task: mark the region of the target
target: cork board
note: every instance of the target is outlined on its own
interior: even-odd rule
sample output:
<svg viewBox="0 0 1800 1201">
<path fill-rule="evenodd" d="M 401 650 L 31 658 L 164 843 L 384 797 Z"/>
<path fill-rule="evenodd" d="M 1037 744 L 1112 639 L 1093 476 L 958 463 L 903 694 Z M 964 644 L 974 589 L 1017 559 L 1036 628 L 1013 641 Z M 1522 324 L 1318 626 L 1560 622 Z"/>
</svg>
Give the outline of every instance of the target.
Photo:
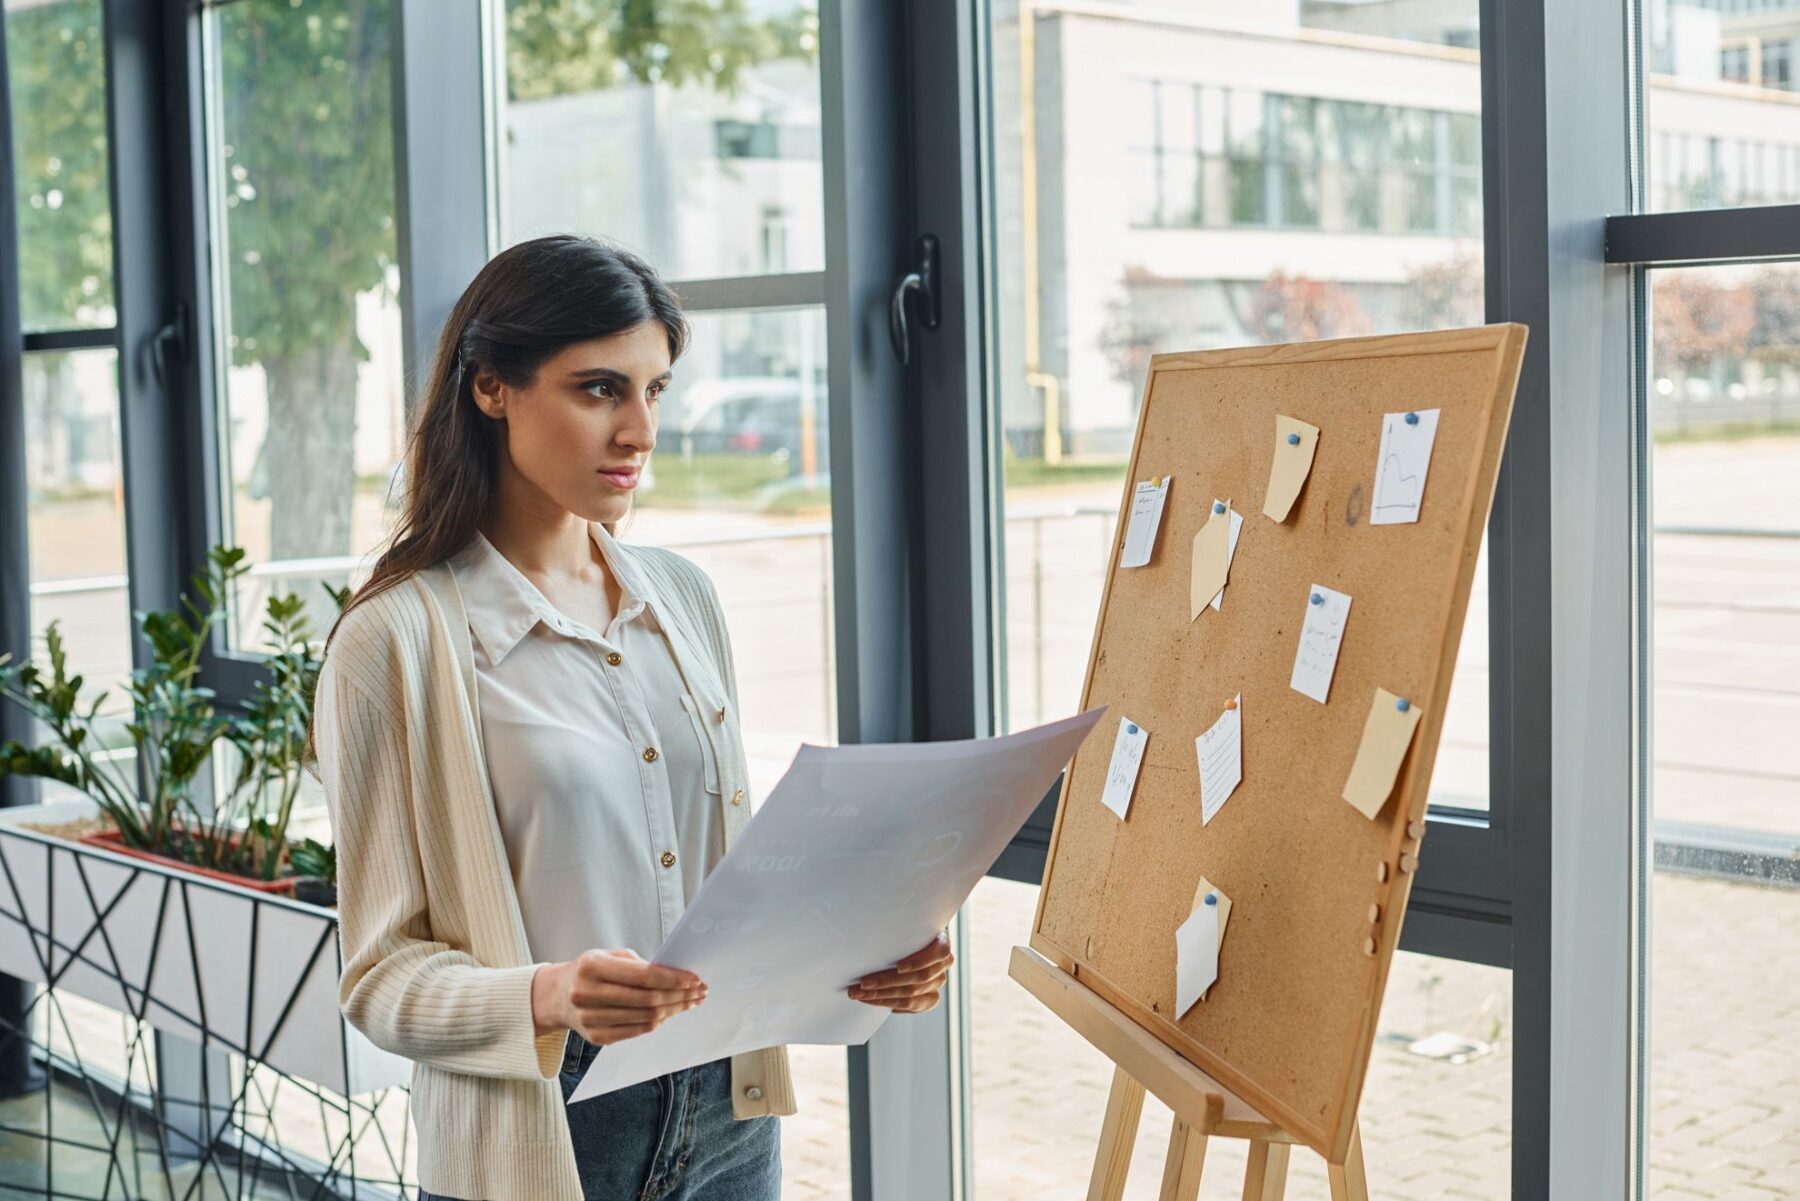
<svg viewBox="0 0 1800 1201">
<path fill-rule="evenodd" d="M 1388 970 L 1417 859 L 1429 782 L 1524 347 L 1524 326 L 1500 325 L 1432 333 L 1157 356 L 1151 363 L 1081 705 L 1111 707 L 1066 773 L 1031 945 L 1301 1141 L 1337 1163 L 1347 1154 Z M 1374 526 L 1368 520 L 1384 413 L 1441 410 L 1418 523 Z M 1377 686 L 1409 699 L 1423 711 L 1391 798 L 1372 821 L 1341 798 Z M 1191 911 L 1203 875 L 1233 902 L 1215 986 L 1177 1024 L 1175 930 Z M 1301 625 L 1313 583 L 1353 597 L 1327 704 L 1288 687 Z M 1189 621 L 1190 546 L 1218 496 L 1245 517 L 1221 608 Z M 1202 824 L 1195 739 L 1241 691 L 1243 780 L 1210 824 Z M 1321 429 L 1310 476 L 1284 524 L 1261 514 L 1281 414 Z M 1134 481 L 1173 475 L 1153 556 L 1146 567 L 1118 569 Z M 1151 732 L 1126 821 L 1099 802 L 1118 721 L 1127 716 Z"/>
</svg>

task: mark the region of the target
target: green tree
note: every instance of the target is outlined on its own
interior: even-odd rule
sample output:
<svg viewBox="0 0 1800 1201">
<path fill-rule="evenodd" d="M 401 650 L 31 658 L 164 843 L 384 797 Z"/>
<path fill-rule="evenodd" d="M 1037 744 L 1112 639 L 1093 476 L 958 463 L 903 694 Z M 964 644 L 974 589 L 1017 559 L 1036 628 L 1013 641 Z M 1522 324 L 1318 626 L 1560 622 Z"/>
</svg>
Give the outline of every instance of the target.
<svg viewBox="0 0 1800 1201">
<path fill-rule="evenodd" d="M 219 132 L 211 201 L 223 211 L 223 237 L 214 247 L 227 288 L 227 349 L 233 365 L 262 367 L 267 395 L 267 433 L 260 456 L 271 511 L 270 556 L 280 559 L 350 552 L 357 365 L 368 356 L 356 330 L 357 296 L 388 288 L 397 258 L 391 92 L 391 14 L 388 0 L 244 0 L 216 11 Z"/>
<path fill-rule="evenodd" d="M 99 0 L 67 0 L 7 12 L 6 19 L 19 248 L 20 304 L 26 329 L 44 329 L 111 324 L 113 303 L 104 49 Z"/>
</svg>

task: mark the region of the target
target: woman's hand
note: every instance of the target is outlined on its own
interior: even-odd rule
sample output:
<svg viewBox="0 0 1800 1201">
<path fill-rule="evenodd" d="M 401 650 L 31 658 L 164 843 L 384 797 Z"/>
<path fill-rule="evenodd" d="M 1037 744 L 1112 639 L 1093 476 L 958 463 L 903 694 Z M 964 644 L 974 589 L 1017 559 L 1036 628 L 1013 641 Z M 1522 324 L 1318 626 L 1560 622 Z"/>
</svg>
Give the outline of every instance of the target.
<svg viewBox="0 0 1800 1201">
<path fill-rule="evenodd" d="M 700 1003 L 706 996 L 706 985 L 693 973 L 647 962 L 629 949 L 585 951 L 578 959 L 541 968 L 532 976 L 532 1012 L 538 1036 L 569 1028 L 595 1045 L 609 1045 L 656 1029 L 663 1021 Z"/>
<path fill-rule="evenodd" d="M 925 1012 L 935 1007 L 954 959 L 946 932 L 941 932 L 929 944 L 889 969 L 869 975 L 850 987 L 848 994 L 852 999 L 902 1012 L 915 1013 Z"/>
</svg>

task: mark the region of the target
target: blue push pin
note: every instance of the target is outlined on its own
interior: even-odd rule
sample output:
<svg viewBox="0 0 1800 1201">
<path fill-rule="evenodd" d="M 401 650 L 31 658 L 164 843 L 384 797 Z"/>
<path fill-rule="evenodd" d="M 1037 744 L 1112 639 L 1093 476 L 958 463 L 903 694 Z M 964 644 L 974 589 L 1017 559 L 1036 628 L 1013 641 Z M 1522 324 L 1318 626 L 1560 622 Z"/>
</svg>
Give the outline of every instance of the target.
<svg viewBox="0 0 1800 1201">
<path fill-rule="evenodd" d="M 1226 510 L 1226 506 L 1221 502 L 1215 502 L 1213 508 L 1214 514 L 1223 514 Z"/>
<path fill-rule="evenodd" d="M 1409 425 L 1417 425 L 1419 421 L 1419 415 L 1415 412 L 1408 412 L 1405 416 L 1405 422 Z"/>
<path fill-rule="evenodd" d="M 1292 432 L 1287 435 L 1287 443 L 1290 445 L 1298 445 L 1302 439 L 1297 432 Z"/>
<path fill-rule="evenodd" d="M 1310 595 L 1310 603 L 1314 605 L 1322 605 L 1323 601 L 1323 596 L 1319 593 L 1315 592 Z"/>
<path fill-rule="evenodd" d="M 1405 698 L 1398 698 L 1396 701 L 1396 709 L 1403 713 L 1409 711 L 1410 707 L 1410 701 Z"/>
<path fill-rule="evenodd" d="M 1204 903 L 1209 906 L 1216 906 L 1217 902 L 1216 894 L 1208 892 L 1204 899 Z"/>
<path fill-rule="evenodd" d="M 1127 728 L 1128 733 L 1134 736 L 1138 733 L 1138 727 L 1132 723 L 1128 723 Z"/>
</svg>

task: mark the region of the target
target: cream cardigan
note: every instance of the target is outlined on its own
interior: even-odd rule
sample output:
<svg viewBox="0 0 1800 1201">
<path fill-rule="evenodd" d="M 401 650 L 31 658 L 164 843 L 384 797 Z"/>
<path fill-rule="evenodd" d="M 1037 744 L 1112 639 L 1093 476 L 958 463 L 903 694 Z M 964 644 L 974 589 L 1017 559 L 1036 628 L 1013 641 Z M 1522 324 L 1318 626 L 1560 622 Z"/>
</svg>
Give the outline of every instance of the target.
<svg viewBox="0 0 1800 1201">
<path fill-rule="evenodd" d="M 320 772 L 337 848 L 342 965 L 340 1003 L 346 1019 L 378 1046 L 415 1061 L 410 1105 L 418 1128 L 418 1183 L 428 1191 L 468 1201 L 582 1201 L 558 1076 L 566 1033 L 535 1037 L 530 995 L 533 965 L 483 759 L 469 626 L 452 572 L 440 563 L 353 607 L 340 623 L 320 672 L 314 718 Z M 724 798 L 749 785 L 728 635 L 712 581 L 695 564 L 665 549 L 625 546 L 671 615 L 667 633 L 683 676 L 728 698 L 718 750 Z M 795 1112 L 786 1050 L 773 1048 L 732 1059 L 734 1113 L 738 1118 Z M 748 820 L 750 805 L 725 805 L 727 847 Z"/>
</svg>

